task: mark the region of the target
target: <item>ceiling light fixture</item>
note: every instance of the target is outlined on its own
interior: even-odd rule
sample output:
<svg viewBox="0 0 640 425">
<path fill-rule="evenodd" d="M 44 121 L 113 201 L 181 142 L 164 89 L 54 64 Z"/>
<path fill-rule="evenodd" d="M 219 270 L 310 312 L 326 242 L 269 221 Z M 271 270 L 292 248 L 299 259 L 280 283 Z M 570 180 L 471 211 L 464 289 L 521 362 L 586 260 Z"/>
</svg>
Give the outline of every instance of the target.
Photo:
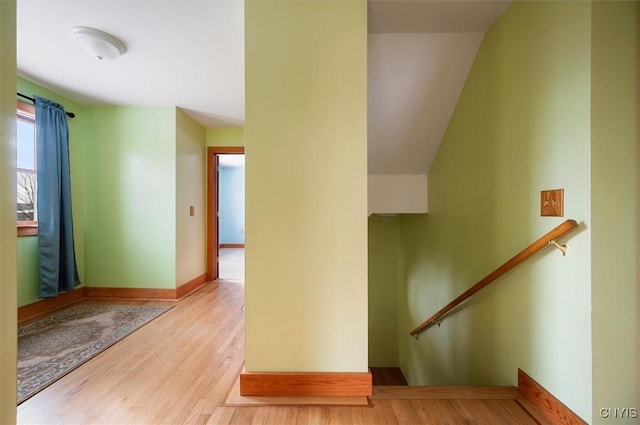
<svg viewBox="0 0 640 425">
<path fill-rule="evenodd" d="M 100 60 L 112 60 L 122 55 L 127 51 L 126 47 L 121 41 L 109 34 L 93 28 L 80 26 L 76 26 L 71 29 L 71 33 L 76 41 L 86 53 Z"/>
</svg>

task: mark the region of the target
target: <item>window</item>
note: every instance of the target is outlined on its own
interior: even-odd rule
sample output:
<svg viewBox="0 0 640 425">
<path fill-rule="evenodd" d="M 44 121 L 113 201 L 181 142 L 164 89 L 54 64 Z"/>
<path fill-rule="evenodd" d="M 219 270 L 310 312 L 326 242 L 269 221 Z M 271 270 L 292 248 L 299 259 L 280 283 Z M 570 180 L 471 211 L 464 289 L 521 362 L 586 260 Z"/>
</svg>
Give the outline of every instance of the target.
<svg viewBox="0 0 640 425">
<path fill-rule="evenodd" d="M 17 107 L 16 146 L 17 182 L 16 199 L 16 217 L 18 229 L 18 236 L 37 235 L 37 223 L 36 190 L 37 186 L 36 175 L 35 124 L 35 109 L 33 105 L 18 101 Z"/>
</svg>

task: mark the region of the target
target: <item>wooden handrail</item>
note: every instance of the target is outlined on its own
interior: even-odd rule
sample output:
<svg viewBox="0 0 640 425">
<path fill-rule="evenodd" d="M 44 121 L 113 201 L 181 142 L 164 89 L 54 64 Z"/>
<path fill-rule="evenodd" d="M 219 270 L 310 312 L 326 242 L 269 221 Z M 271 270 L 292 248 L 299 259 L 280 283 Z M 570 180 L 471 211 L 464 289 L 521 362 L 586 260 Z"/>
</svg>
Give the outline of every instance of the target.
<svg viewBox="0 0 640 425">
<path fill-rule="evenodd" d="M 578 226 L 575 220 L 569 219 L 564 222 L 528 246 L 512 258 L 499 267 L 461 294 L 445 306 L 436 313 L 410 332 L 410 335 L 417 337 L 420 333 L 438 322 L 438 319 L 445 315 L 451 310 L 513 268 L 527 259 L 540 250 L 547 246 L 551 245 L 551 242 L 567 233 Z"/>
</svg>

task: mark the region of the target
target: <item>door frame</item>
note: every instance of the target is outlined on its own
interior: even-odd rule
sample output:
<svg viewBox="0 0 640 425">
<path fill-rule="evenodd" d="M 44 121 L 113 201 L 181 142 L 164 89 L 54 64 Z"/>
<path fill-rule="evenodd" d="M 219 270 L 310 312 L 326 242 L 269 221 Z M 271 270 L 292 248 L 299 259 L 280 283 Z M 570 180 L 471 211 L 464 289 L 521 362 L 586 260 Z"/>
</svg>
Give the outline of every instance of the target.
<svg viewBox="0 0 640 425">
<path fill-rule="evenodd" d="M 216 157 L 220 154 L 245 154 L 245 147 L 207 147 L 207 244 L 207 259 L 206 263 L 207 271 L 207 281 L 217 280 L 219 276 L 218 263 L 218 256 L 219 236 L 218 221 L 216 216 L 218 209 L 219 182 Z"/>
</svg>

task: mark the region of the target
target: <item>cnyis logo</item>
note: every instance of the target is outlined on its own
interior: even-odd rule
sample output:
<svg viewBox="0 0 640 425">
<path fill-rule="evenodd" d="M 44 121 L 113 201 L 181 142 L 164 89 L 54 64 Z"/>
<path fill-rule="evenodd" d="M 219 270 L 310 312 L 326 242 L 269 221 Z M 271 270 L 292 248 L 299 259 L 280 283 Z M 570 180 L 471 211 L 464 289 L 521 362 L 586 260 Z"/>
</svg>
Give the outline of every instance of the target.
<svg viewBox="0 0 640 425">
<path fill-rule="evenodd" d="M 638 418 L 638 408 L 601 408 L 599 412 L 601 418 L 608 419 L 619 419 Z"/>
</svg>

